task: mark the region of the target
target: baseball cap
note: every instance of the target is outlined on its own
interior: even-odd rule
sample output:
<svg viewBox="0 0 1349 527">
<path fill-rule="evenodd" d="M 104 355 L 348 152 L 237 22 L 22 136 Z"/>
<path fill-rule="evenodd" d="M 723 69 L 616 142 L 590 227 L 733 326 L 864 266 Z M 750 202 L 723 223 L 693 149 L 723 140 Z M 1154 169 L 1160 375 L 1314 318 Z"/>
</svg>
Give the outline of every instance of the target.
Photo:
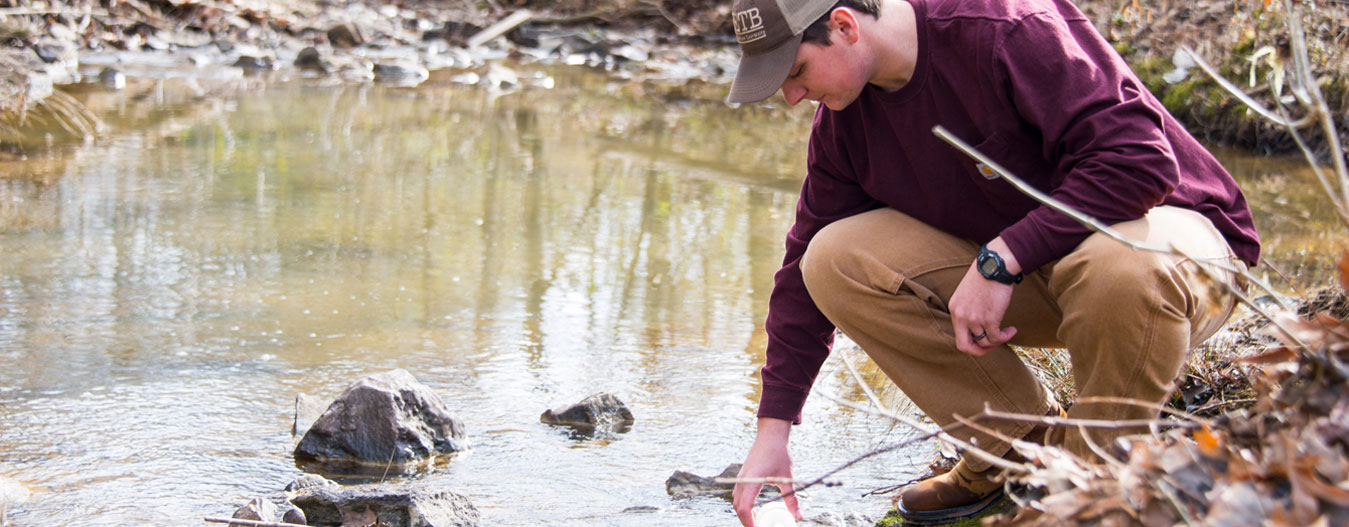
<svg viewBox="0 0 1349 527">
<path fill-rule="evenodd" d="M 770 97 L 778 90 L 789 73 L 802 39 L 802 34 L 808 26 L 829 12 L 838 0 L 736 0 L 733 5 L 732 16 L 736 37 L 741 49 L 741 59 L 726 102 L 735 103 L 754 102 Z"/>
</svg>

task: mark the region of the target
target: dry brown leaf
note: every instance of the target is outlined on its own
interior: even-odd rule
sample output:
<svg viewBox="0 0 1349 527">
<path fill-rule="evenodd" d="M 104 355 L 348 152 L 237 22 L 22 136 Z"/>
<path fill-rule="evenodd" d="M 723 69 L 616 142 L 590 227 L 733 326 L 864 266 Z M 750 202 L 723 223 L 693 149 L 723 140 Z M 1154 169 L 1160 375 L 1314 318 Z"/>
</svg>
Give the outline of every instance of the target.
<svg viewBox="0 0 1349 527">
<path fill-rule="evenodd" d="M 1251 483 L 1244 482 L 1221 483 L 1209 494 L 1212 503 L 1208 512 L 1202 524 L 1216 527 L 1258 527 L 1263 524 L 1270 511 L 1267 497 L 1263 497 Z"/>
<path fill-rule="evenodd" d="M 1290 478 L 1294 489 L 1303 491 L 1311 495 L 1343 507 L 1349 507 L 1349 491 L 1326 483 L 1316 476 L 1315 471 L 1317 459 L 1310 457 L 1298 460 L 1295 470 L 1291 471 Z"/>
<path fill-rule="evenodd" d="M 1339 262 L 1339 279 L 1341 287 L 1346 290 L 1349 290 L 1349 248 L 1342 253 L 1342 256 Z"/>
<path fill-rule="evenodd" d="M 1108 513 L 1116 511 L 1123 511 L 1131 515 L 1135 515 L 1123 495 L 1116 495 L 1107 498 L 1095 500 L 1087 507 L 1078 512 L 1072 519 L 1079 520 L 1087 520 L 1094 519 Z"/>
<path fill-rule="evenodd" d="M 1214 435 L 1209 424 L 1205 423 L 1202 428 L 1194 433 L 1194 438 L 1201 452 L 1207 456 L 1217 456 L 1220 451 L 1220 441 L 1218 436 Z"/>
<path fill-rule="evenodd" d="M 1278 364 L 1292 361 L 1297 359 L 1297 353 L 1288 347 L 1280 347 L 1265 351 L 1260 354 L 1238 358 L 1237 361 L 1242 363 L 1262 365 L 1267 364 Z"/>
</svg>

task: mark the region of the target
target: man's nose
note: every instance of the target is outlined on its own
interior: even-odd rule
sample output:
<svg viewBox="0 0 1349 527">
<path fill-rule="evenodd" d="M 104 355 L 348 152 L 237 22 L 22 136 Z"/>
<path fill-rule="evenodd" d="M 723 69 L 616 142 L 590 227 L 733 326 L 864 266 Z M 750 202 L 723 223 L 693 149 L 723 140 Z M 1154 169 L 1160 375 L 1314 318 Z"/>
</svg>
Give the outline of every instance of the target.
<svg viewBox="0 0 1349 527">
<path fill-rule="evenodd" d="M 792 79 L 787 79 L 783 84 L 781 88 L 784 97 L 786 101 L 790 106 L 794 106 L 804 99 L 808 91 L 797 82 Z"/>
</svg>

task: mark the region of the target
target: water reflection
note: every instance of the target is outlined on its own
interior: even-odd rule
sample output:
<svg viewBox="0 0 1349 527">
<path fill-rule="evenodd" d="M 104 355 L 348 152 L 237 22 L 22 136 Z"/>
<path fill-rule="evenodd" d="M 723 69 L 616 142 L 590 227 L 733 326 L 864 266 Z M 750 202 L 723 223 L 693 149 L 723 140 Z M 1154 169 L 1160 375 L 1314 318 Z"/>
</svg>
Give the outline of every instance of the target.
<svg viewBox="0 0 1349 527">
<path fill-rule="evenodd" d="M 362 374 L 404 367 L 437 390 L 470 426 L 473 451 L 411 474 L 468 490 L 493 524 L 678 525 L 716 522 L 730 517 L 722 500 L 670 501 L 662 483 L 675 469 L 714 474 L 743 455 L 751 428 L 767 294 L 795 197 L 795 175 L 744 168 L 800 164 L 801 152 L 786 144 L 748 150 L 761 126 L 804 127 L 809 113 L 732 112 L 719 105 L 627 98 L 600 75 L 558 72 L 557 91 L 502 96 L 430 82 L 417 90 L 284 84 L 226 88 L 175 85 L 180 79 L 130 86 L 124 94 L 82 93 L 116 131 L 109 139 L 69 147 L 44 170 L 36 163 L 13 165 L 54 175 L 1 179 L 0 357 L 9 367 L 0 372 L 0 473 L 36 488 L 34 499 L 10 513 L 18 525 L 176 524 L 228 512 L 250 496 L 279 489 L 299 472 L 289 454 L 292 401 L 298 391 L 329 398 Z M 625 434 L 580 443 L 538 421 L 541 411 L 599 391 L 617 393 L 633 410 L 639 422 Z M 800 433 L 799 444 L 818 453 L 801 468 L 819 472 L 864 449 L 885 428 L 821 402 L 814 412 L 831 429 Z M 865 510 L 854 491 L 821 501 Z M 898 477 L 894 461 L 862 479 L 876 482 Z M 668 512 L 631 516 L 629 507 L 651 507 Z"/>
<path fill-rule="evenodd" d="M 29 161 L 4 161 L 0 183 L 0 401 L 0 473 L 35 487 L 34 500 L 10 511 L 16 525 L 175 525 L 225 513 L 254 495 L 276 491 L 300 473 L 290 455 L 294 394 L 331 397 L 360 376 L 401 366 L 434 388 L 468 424 L 473 450 L 412 474 L 468 493 L 493 525 L 693 525 L 731 522 L 729 505 L 717 499 L 670 500 L 662 483 L 676 469 L 711 475 L 740 460 L 751 439 L 767 301 L 796 198 L 810 111 L 766 106 L 736 109 L 641 89 L 576 69 L 549 71 L 558 87 L 500 96 L 432 80 L 415 90 L 294 83 L 213 85 L 182 79 L 133 82 L 124 93 L 81 93 L 115 131 L 110 137 Z M 1244 178 L 1274 256 L 1324 251 L 1331 225 L 1287 168 L 1271 168 Z M 793 439 L 800 476 L 811 477 L 908 433 L 815 397 Z M 888 507 L 888 498 L 859 498 L 863 492 L 910 479 L 930 453 L 922 446 L 859 464 L 841 476 L 846 486 L 814 490 L 807 501 L 822 510 L 876 513 Z M 599 441 L 578 441 L 538 422 L 540 412 L 602 390 L 617 394 L 638 419 L 629 432 Z M 846 374 L 831 369 L 819 381 L 829 391 L 857 395 Z M 1295 264 L 1297 274 L 1316 277 L 1322 263 Z M 654 507 L 658 513 L 623 513 L 631 507 Z"/>
</svg>

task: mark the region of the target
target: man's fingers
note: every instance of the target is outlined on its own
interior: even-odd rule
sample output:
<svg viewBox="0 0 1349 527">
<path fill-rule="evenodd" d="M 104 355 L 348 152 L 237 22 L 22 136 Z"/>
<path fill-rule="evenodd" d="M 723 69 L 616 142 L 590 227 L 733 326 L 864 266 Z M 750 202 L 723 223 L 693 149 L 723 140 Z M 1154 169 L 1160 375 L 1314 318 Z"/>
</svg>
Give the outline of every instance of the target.
<svg viewBox="0 0 1349 527">
<path fill-rule="evenodd" d="M 762 488 L 762 484 L 758 484 L 741 483 L 735 485 L 733 492 L 733 507 L 741 523 L 745 527 L 754 527 L 753 509 L 754 503 Z"/>
<path fill-rule="evenodd" d="M 972 347 L 972 338 L 968 327 L 958 318 L 953 317 L 953 328 L 957 349 L 968 352 Z"/>
<path fill-rule="evenodd" d="M 805 520 L 799 510 L 799 504 L 797 496 L 794 491 L 791 491 L 783 496 L 783 500 L 788 510 L 798 522 Z"/>
</svg>

